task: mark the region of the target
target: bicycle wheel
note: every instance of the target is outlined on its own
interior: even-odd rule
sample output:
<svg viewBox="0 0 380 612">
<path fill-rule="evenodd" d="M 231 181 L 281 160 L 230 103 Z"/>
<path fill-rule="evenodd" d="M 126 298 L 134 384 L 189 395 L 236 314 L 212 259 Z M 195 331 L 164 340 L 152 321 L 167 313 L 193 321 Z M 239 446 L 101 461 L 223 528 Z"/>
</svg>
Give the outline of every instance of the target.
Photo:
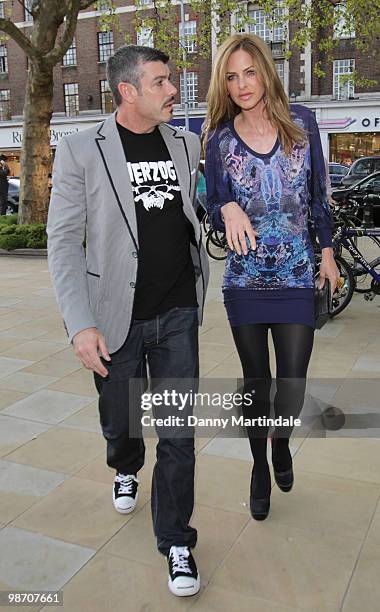
<svg viewBox="0 0 380 612">
<path fill-rule="evenodd" d="M 206 250 L 210 257 L 216 260 L 222 260 L 226 259 L 227 255 L 227 247 L 228 249 L 227 241 L 225 237 L 220 239 L 213 230 L 208 232 L 206 242 Z"/>
<path fill-rule="evenodd" d="M 355 279 L 351 268 L 347 262 L 341 256 L 336 256 L 335 259 L 337 265 L 340 273 L 341 282 L 341 286 L 337 288 L 332 297 L 332 305 L 331 318 L 332 318 L 341 313 L 348 305 L 352 298 L 355 285 Z"/>
</svg>

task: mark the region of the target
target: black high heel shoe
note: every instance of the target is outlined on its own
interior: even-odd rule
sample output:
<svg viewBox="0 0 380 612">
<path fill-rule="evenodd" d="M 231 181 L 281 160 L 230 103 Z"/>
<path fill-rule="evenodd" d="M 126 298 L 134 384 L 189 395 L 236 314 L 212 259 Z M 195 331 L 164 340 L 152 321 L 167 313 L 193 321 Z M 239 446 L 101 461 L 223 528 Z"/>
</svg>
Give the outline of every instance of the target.
<svg viewBox="0 0 380 612">
<path fill-rule="evenodd" d="M 254 492 L 255 486 L 254 469 L 252 469 L 251 481 L 250 490 L 250 509 L 252 517 L 256 520 L 265 520 L 269 514 L 270 506 L 270 494 L 268 497 L 257 499 Z M 270 491 L 270 484 L 269 489 Z"/>
<path fill-rule="evenodd" d="M 284 492 L 288 492 L 292 489 L 294 482 L 294 478 L 293 465 L 288 469 L 284 471 L 278 471 L 274 468 L 275 442 L 276 438 L 271 438 L 272 452 L 272 458 L 273 470 L 276 483 L 280 489 Z M 291 461 L 292 464 L 292 458 Z"/>
</svg>

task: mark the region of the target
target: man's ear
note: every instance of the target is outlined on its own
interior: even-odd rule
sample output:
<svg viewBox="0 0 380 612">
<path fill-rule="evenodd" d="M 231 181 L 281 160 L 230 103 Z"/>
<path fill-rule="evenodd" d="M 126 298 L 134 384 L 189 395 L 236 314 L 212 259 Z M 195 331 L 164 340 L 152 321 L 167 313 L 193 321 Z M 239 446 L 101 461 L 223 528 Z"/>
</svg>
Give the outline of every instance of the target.
<svg viewBox="0 0 380 612">
<path fill-rule="evenodd" d="M 138 94 L 137 90 L 135 86 L 129 83 L 128 83 L 123 82 L 118 84 L 118 89 L 119 93 L 123 100 L 130 104 L 133 104 Z"/>
</svg>

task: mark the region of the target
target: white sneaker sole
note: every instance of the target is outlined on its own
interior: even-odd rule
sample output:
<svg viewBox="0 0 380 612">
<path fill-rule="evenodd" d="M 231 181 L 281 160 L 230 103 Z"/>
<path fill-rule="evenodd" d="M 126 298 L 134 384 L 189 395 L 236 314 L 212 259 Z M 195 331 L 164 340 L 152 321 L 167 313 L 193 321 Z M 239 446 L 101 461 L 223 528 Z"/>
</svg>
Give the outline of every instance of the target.
<svg viewBox="0 0 380 612">
<path fill-rule="evenodd" d="M 137 491 L 136 496 L 134 502 L 134 504 L 130 507 L 126 509 L 121 509 L 117 507 L 115 497 L 113 492 L 113 504 L 116 511 L 121 514 L 128 514 L 134 511 L 135 508 L 138 500 L 138 493 Z"/>
<path fill-rule="evenodd" d="M 183 597 L 190 596 L 194 595 L 198 593 L 200 589 L 200 577 L 199 572 L 197 579 L 193 585 L 188 587 L 178 587 L 174 584 L 169 575 L 168 582 L 168 587 L 171 593 L 179 597 Z"/>
</svg>

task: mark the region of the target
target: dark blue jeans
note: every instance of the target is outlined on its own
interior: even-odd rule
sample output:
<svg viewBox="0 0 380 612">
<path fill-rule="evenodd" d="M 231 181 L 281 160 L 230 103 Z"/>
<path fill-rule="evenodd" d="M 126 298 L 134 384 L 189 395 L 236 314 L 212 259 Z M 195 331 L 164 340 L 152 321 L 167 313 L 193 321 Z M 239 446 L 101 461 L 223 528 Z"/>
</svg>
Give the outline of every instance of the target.
<svg viewBox="0 0 380 612">
<path fill-rule="evenodd" d="M 118 471 L 127 474 L 135 474 L 144 466 L 145 448 L 143 437 L 130 437 L 130 416 L 136 422 L 141 421 L 141 405 L 138 396 L 135 401 L 130 402 L 131 379 L 141 379 L 143 392 L 148 364 L 150 378 L 155 379 L 188 379 L 197 380 L 199 376 L 198 333 L 197 307 L 176 308 L 149 320 L 134 320 L 124 345 L 111 356 L 111 363 L 103 361 L 110 374 L 104 379 L 95 373 L 95 382 L 99 395 L 99 407 L 102 430 L 107 443 L 107 464 Z M 194 437 L 159 437 L 156 453 L 157 461 L 154 468 L 152 483 L 152 518 L 159 551 L 166 555 L 172 545 L 194 547 L 197 539 L 197 531 L 189 526 L 194 504 L 194 472 L 195 466 Z"/>
</svg>

